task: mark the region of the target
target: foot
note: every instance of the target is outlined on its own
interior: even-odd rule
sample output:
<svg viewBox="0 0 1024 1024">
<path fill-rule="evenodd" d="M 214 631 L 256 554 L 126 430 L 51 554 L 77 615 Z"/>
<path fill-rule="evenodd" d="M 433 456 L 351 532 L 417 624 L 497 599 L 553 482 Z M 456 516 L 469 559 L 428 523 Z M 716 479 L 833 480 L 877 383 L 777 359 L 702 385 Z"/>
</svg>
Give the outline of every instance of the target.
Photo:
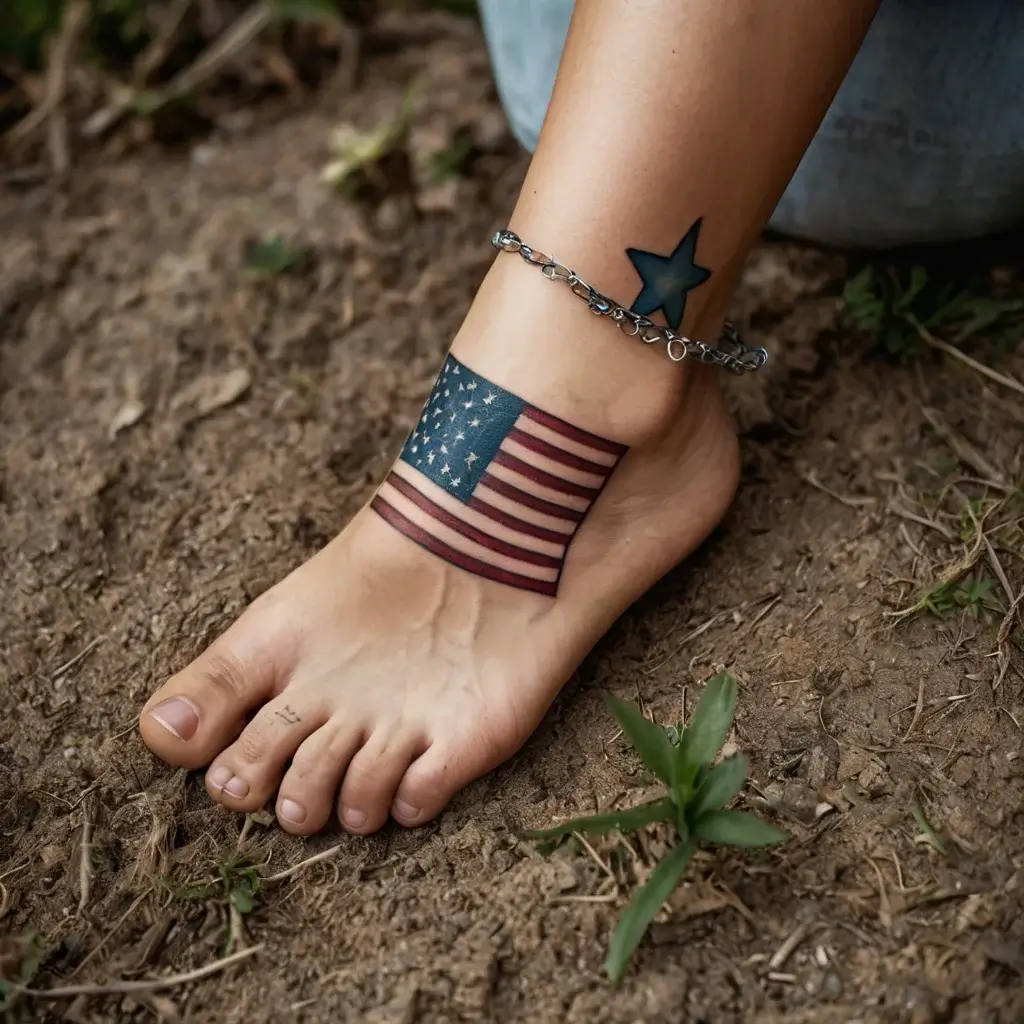
<svg viewBox="0 0 1024 1024">
<path fill-rule="evenodd" d="M 507 488 L 517 462 L 491 469 L 490 509 L 470 508 L 458 500 L 468 481 L 423 464 L 411 441 L 377 496 L 327 548 L 258 599 L 220 639 L 155 693 L 140 716 L 143 740 L 165 762 L 190 768 L 209 765 L 205 782 L 212 798 L 235 811 L 256 811 L 276 794 L 276 814 L 286 832 L 316 833 L 336 811 L 345 830 L 370 834 L 391 816 L 406 826 L 433 819 L 457 790 L 507 759 L 525 741 L 583 657 L 623 610 L 702 541 L 723 516 L 736 487 L 739 463 L 735 435 L 713 375 L 698 365 L 672 364 L 661 354 L 628 339 L 517 261 L 497 260 L 451 350 L 481 399 L 486 382 L 495 394 L 517 396 L 550 416 L 533 434 L 561 448 L 561 455 L 527 438 L 514 451 L 541 473 L 528 472 L 533 508 L 525 508 Z M 528 524 L 529 539 L 508 529 L 510 512 Z M 570 487 L 552 492 L 552 472 Z M 439 394 L 446 415 L 456 399 Z M 561 513 L 537 497 L 562 504 Z"/>
</svg>

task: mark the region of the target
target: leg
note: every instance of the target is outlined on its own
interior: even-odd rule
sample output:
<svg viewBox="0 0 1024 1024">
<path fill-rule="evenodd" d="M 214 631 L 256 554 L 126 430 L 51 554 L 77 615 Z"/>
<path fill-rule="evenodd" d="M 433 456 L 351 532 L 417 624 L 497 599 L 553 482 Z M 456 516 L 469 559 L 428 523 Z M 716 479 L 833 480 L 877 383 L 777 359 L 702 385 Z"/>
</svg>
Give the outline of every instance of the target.
<svg viewBox="0 0 1024 1024">
<path fill-rule="evenodd" d="M 1013 0 L 986 0 L 970 6 L 950 0 L 885 0 L 832 106 L 769 222 L 776 231 L 832 245 L 875 247 L 954 241 L 1007 231 L 1024 225 L 1024 160 L 1019 141 L 1024 129 L 1024 105 L 1017 101 L 1024 88 L 1024 63 L 1018 57 L 1024 30 L 1024 8 Z M 515 133 L 528 150 L 535 149 L 573 7 L 573 0 L 522 0 L 513 7 L 499 0 L 481 0 L 483 19 L 502 99 Z"/>
<path fill-rule="evenodd" d="M 536 727 L 558 690 L 614 618 L 710 532 L 730 502 L 738 479 L 738 446 L 713 373 L 702 365 L 677 364 L 593 317 L 581 302 L 512 255 L 502 255 L 487 275 L 414 434 L 375 498 L 327 548 L 258 600 L 208 651 L 154 694 L 140 720 L 146 744 L 171 763 L 195 767 L 211 763 L 206 784 L 213 798 L 235 810 L 255 810 L 275 793 L 282 827 L 299 834 L 323 827 L 336 801 L 343 826 L 361 834 L 379 828 L 389 814 L 410 826 L 434 817 L 456 790 L 510 756 Z M 698 244 L 672 282 L 645 271 L 669 316 L 698 337 L 713 336 L 745 255 L 788 180 L 867 28 L 873 2 L 822 5 L 818 0 L 790 0 L 767 11 L 761 0 L 740 3 L 591 0 L 577 11 L 544 134 L 514 214 L 513 231 L 579 270 L 595 287 L 628 303 L 641 287 L 627 248 L 670 254 L 684 236 Z"/>
</svg>

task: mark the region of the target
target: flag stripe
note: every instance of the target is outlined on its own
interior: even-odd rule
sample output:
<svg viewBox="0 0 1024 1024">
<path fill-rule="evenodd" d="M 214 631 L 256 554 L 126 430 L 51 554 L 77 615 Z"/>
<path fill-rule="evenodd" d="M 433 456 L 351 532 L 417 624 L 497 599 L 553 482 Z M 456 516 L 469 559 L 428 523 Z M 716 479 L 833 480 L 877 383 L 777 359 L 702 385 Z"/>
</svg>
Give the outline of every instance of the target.
<svg viewBox="0 0 1024 1024">
<path fill-rule="evenodd" d="M 501 569 L 460 552 L 439 540 L 413 522 L 378 495 L 371 501 L 371 507 L 385 520 L 420 546 L 459 567 L 491 580 L 552 597 L 557 594 L 557 582 L 538 580 Z"/>
<path fill-rule="evenodd" d="M 585 515 L 585 511 L 580 511 L 562 506 L 536 497 L 496 477 L 492 473 L 488 472 L 483 475 L 481 483 L 495 492 L 534 510 L 556 518 L 573 522 L 581 522 Z"/>
<path fill-rule="evenodd" d="M 576 427 L 558 418 L 528 405 L 523 411 L 522 415 L 570 439 L 603 452 L 621 457 L 628 450 L 628 446 L 616 443 Z"/>
<path fill-rule="evenodd" d="M 509 439 L 538 454 L 572 468 L 604 477 L 608 476 L 615 465 L 602 465 L 566 451 L 515 426 L 508 435 Z"/>
<path fill-rule="evenodd" d="M 491 463 L 508 468 L 523 477 L 549 489 L 574 496 L 593 500 L 599 492 L 600 488 L 587 487 L 564 479 L 547 472 L 524 461 L 506 451 L 499 449 Z"/>
<path fill-rule="evenodd" d="M 546 555 L 505 542 L 468 524 L 433 501 L 401 477 L 391 473 L 387 482 L 410 501 L 423 511 L 459 534 L 497 553 L 528 563 L 547 568 L 559 569 L 562 564 L 562 558 Z"/>
<path fill-rule="evenodd" d="M 481 498 L 475 495 L 468 502 L 468 507 L 476 511 L 500 524 L 537 539 L 559 544 L 565 546 L 572 534 L 565 534 L 539 526 L 518 518 L 491 505 Z"/>
</svg>

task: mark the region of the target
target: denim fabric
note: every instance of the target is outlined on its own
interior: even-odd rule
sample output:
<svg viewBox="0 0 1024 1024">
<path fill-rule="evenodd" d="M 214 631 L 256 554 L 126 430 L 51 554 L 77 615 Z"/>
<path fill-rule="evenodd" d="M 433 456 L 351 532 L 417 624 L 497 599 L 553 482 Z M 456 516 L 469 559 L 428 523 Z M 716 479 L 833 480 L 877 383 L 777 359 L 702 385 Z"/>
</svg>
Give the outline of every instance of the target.
<svg viewBox="0 0 1024 1024">
<path fill-rule="evenodd" d="M 783 233 L 839 246 L 878 247 L 960 240 L 1014 229 L 1024 225 L 1024 4 L 1018 0 L 884 0 L 862 48 L 769 224 Z M 482 18 L 501 98 L 515 135 L 532 152 L 539 135 L 572 12 L 573 0 L 480 0 Z"/>
</svg>

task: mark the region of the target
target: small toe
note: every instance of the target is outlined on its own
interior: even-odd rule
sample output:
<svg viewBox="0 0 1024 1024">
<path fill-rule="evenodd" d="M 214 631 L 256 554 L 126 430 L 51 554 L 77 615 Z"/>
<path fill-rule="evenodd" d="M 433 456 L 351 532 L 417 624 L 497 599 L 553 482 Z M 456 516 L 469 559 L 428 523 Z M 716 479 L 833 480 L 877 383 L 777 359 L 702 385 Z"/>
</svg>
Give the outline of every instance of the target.
<svg viewBox="0 0 1024 1024">
<path fill-rule="evenodd" d="M 322 829 L 329 820 L 343 776 L 354 754 L 363 741 L 363 733 L 337 717 L 331 720 L 307 738 L 296 751 L 279 789 L 276 811 L 279 822 L 284 830 L 296 835 L 310 835 Z"/>
<path fill-rule="evenodd" d="M 397 788 L 410 763 L 424 748 L 424 742 L 414 735 L 388 731 L 382 728 L 373 733 L 352 759 L 344 778 L 338 804 L 338 815 L 343 828 L 352 833 L 365 835 L 378 830 L 386 820 Z"/>
<path fill-rule="evenodd" d="M 400 825 L 413 827 L 427 823 L 440 813 L 455 793 L 470 782 L 484 774 L 498 762 L 490 758 L 468 757 L 444 743 L 434 743 L 409 766 L 401 781 L 391 807 L 391 815 Z"/>
<path fill-rule="evenodd" d="M 140 729 L 144 742 L 159 757 L 171 764 L 192 769 L 208 765 L 219 752 L 241 732 L 248 713 L 283 687 L 293 664 L 294 653 L 280 628 L 271 628 L 272 602 L 257 602 L 229 631 L 186 668 L 169 679 L 148 701 L 140 717 Z"/>
<path fill-rule="evenodd" d="M 288 762 L 306 739 L 326 722 L 328 717 L 325 702 L 319 693 L 290 689 L 264 706 L 243 730 L 236 741 L 218 756 L 206 774 L 206 789 L 216 801 L 232 809 L 251 812 L 262 808 L 279 784 Z"/>
</svg>

